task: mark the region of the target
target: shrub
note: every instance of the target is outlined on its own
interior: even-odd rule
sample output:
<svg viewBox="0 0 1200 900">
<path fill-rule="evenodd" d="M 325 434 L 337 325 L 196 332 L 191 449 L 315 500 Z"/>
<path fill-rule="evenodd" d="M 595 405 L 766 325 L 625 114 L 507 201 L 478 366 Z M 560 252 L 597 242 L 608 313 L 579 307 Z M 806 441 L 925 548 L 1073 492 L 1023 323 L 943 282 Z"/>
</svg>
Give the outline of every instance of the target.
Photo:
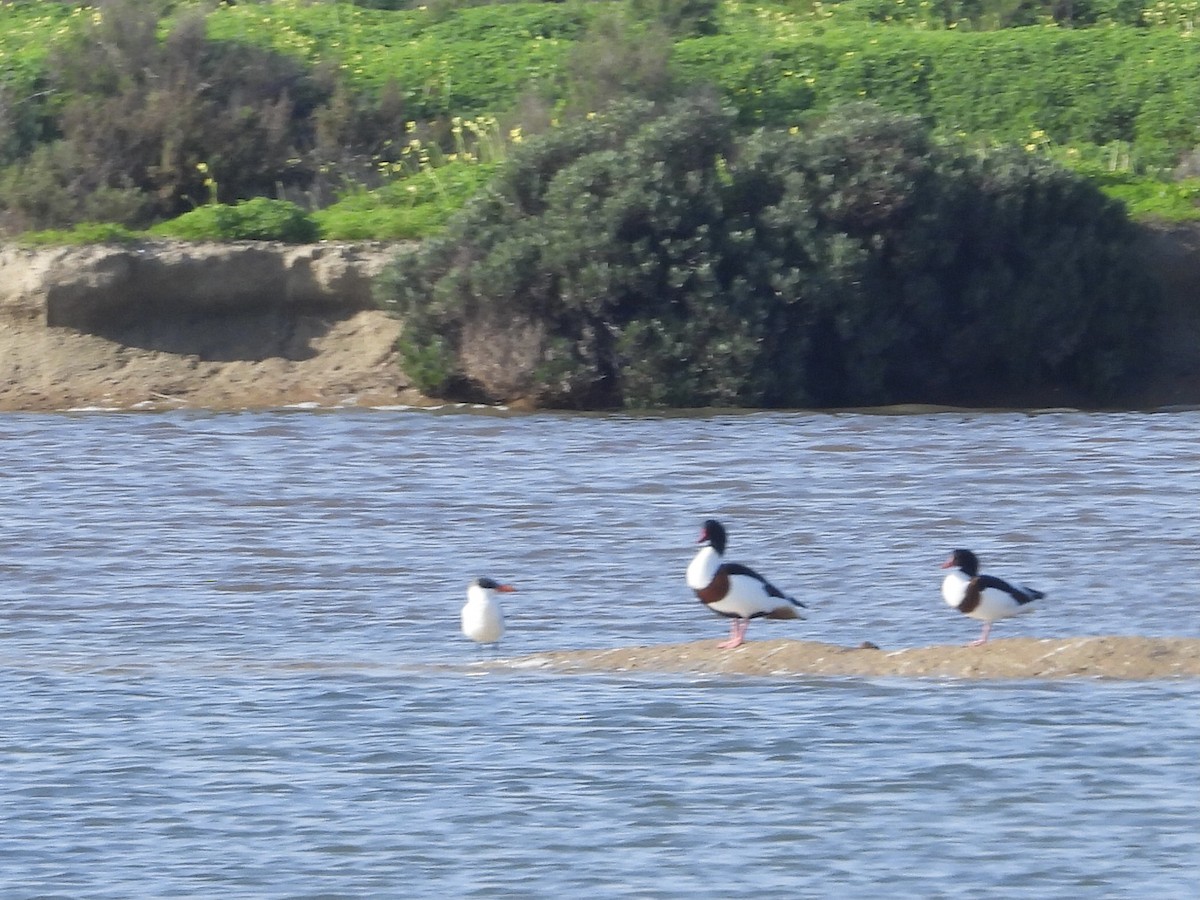
<svg viewBox="0 0 1200 900">
<path fill-rule="evenodd" d="M 94 184 L 91 171 L 79 160 L 76 146 L 64 141 L 56 141 L 38 146 L 22 164 L 0 171 L 0 209 L 4 210 L 2 218 L 8 230 L 19 231 L 42 228 L 67 228 L 80 221 L 108 221 L 131 227 L 146 224 L 154 199 L 123 178 L 113 178 L 114 184 Z"/>
<path fill-rule="evenodd" d="M 718 12 L 720 5 L 719 0 L 630 0 L 629 7 L 631 14 L 637 19 L 655 23 L 674 36 L 700 35 L 715 34 L 718 30 Z"/>
<path fill-rule="evenodd" d="M 74 31 L 50 52 L 47 75 L 54 91 L 64 98 L 57 125 L 71 165 L 52 172 L 51 187 L 77 208 L 76 218 L 87 215 L 88 196 L 97 191 L 134 190 L 142 195 L 142 215 L 173 216 L 208 197 L 199 162 L 218 174 L 224 200 L 268 194 L 305 179 L 300 161 L 313 141 L 305 119 L 324 91 L 294 60 L 251 47 L 207 41 L 203 15 L 197 10 L 179 17 L 160 40 L 161 17 L 155 5 L 131 0 L 111 0 L 94 16 L 76 17 Z M 20 207 L 20 201 L 5 197 L 8 203 Z"/>
<path fill-rule="evenodd" d="M 154 235 L 191 240 L 235 241 L 240 240 L 277 241 L 293 243 L 311 242 L 318 238 L 319 230 L 315 220 L 294 203 L 263 198 L 254 198 L 234 205 L 210 204 L 158 225 L 150 230 Z"/>
<path fill-rule="evenodd" d="M 671 43 L 667 34 L 656 24 L 647 25 L 633 20 L 621 10 L 607 10 L 595 18 L 585 35 L 573 46 L 566 63 L 566 108 L 574 114 L 589 114 L 602 110 L 615 101 L 638 97 L 659 101 L 670 95 L 672 87 L 668 65 Z"/>
<path fill-rule="evenodd" d="M 405 318 L 401 358 L 423 390 L 467 398 L 529 397 L 557 406 L 831 406 L 917 401 L 977 402 L 1053 385 L 1103 397 L 1133 365 L 1149 312 L 1150 289 L 1126 253 L 1133 234 L 1121 208 L 1077 176 L 1020 150 L 979 157 L 936 143 L 923 120 L 869 109 L 843 110 L 812 132 L 763 131 L 739 140 L 732 112 L 707 99 L 677 101 L 661 116 L 646 102 L 615 107 L 612 114 L 557 131 L 511 155 L 492 187 L 452 220 L 446 232 L 393 264 L 380 283 L 381 301 Z"/>
</svg>

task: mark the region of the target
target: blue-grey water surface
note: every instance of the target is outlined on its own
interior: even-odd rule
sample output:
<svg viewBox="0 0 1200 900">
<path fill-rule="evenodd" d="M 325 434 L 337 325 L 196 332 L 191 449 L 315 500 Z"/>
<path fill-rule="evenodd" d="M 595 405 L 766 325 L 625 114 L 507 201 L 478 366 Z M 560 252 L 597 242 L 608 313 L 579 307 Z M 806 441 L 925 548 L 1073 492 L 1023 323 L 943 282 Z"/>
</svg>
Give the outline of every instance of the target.
<svg viewBox="0 0 1200 900">
<path fill-rule="evenodd" d="M 992 636 L 1200 635 L 1200 412 L 1126 413 L 747 414 L 692 417 L 512 415 L 363 410 L 330 412 L 0 415 L 0 897 L 281 897 L 675 898 L 768 897 L 1195 897 L 1200 889 L 1200 682 L 1021 682 L 556 674 L 529 668 L 488 672 L 474 663 L 489 656 L 457 633 L 466 582 L 480 573 L 514 582 L 501 654 L 722 638 L 727 627 L 692 599 L 681 580 L 703 517 L 719 516 L 730 530 L 730 557 L 751 564 L 813 607 L 807 622 L 754 622 L 747 638 L 790 637 L 890 647 L 967 642 L 979 628 L 941 603 L 939 565 L 953 546 L 974 548 L 988 570 L 1048 591 L 1039 613 L 999 624 Z"/>
</svg>

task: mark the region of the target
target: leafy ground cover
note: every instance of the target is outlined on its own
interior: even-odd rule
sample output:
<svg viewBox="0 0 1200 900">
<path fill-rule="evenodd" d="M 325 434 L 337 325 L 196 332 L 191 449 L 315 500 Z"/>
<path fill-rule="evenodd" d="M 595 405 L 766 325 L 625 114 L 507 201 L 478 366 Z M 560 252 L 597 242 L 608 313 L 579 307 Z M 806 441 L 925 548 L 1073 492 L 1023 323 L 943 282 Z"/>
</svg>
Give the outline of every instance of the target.
<svg viewBox="0 0 1200 900">
<path fill-rule="evenodd" d="M 802 127 L 851 101 L 872 100 L 888 110 L 925 115 L 942 136 L 988 148 L 1011 143 L 1078 169 L 1137 215 L 1179 220 L 1196 216 L 1195 156 L 1200 90 L 1200 40 L 1192 37 L 1199 0 L 1092 0 L 1064 6 L 979 0 L 934 4 L 903 0 L 846 0 L 840 3 L 726 0 L 471 4 L 448 1 L 388 10 L 402 4 L 286 1 L 208 5 L 120 0 L 92 4 L 0 1 L 0 223 L 21 232 L 97 234 L 97 220 L 136 231 L 210 202 L 232 205 L 260 196 L 301 205 L 324 237 L 417 237 L 436 233 L 491 170 L 463 174 L 468 150 L 451 123 L 491 116 L 497 121 L 487 153 L 472 152 L 476 162 L 501 159 L 510 134 L 531 133 L 590 110 L 568 109 L 573 79 L 639 70 L 649 46 L 667 50 L 671 89 L 677 93 L 711 85 L 736 112 L 741 127 Z M 139 85 L 133 63 L 147 49 L 103 29 L 132 8 L 155 11 L 151 33 L 164 48 L 154 81 Z M 261 106 L 189 106 L 188 78 L 206 78 L 236 92 L 238 71 L 275 71 L 255 85 Z M 70 74 L 66 51 L 106 40 L 131 62 L 87 78 Z M 599 22 L 619 10 L 630 24 L 607 32 L 608 70 L 579 63 Z M 414 140 L 433 150 L 417 165 L 398 166 Z M 156 84 L 182 82 L 178 95 L 156 103 Z M 197 168 L 208 164 L 220 190 L 211 197 Z M 458 169 L 431 178 L 428 169 L 449 161 Z M 226 130 L 211 127 L 233 116 L 247 119 Z M 87 110 L 120 127 L 87 122 Z M 209 127 L 181 126 L 185 114 Z M 213 146 L 215 137 L 244 146 Z M 156 116 L 124 112 L 157 109 Z"/>
</svg>

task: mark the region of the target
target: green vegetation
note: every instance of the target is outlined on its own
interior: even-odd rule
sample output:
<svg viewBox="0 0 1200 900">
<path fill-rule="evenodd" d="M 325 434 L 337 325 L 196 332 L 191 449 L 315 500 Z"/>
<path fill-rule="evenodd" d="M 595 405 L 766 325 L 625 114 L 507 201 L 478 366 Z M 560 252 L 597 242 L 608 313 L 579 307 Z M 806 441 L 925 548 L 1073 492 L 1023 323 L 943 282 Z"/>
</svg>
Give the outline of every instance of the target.
<svg viewBox="0 0 1200 900">
<path fill-rule="evenodd" d="M 113 223 L 101 223 L 83 222 L 66 229 L 52 229 L 41 231 L 23 233 L 20 237 L 20 243 L 33 246 L 42 245 L 52 246 L 65 245 L 114 244 L 134 243 L 145 238 L 145 234 Z"/>
<path fill-rule="evenodd" d="M 1127 141 L 1142 166 L 1169 166 L 1196 142 L 1196 118 L 1189 112 L 1200 105 L 1200 46 L 1173 33 L 1122 28 L 1070 29 L 1039 27 L 993 32 L 927 32 L 866 26 L 847 26 L 816 36 L 806 32 L 784 38 L 777 30 L 766 37 L 754 30 L 685 42 L 676 50 L 677 67 L 690 78 L 712 75 L 747 122 L 778 125 L 794 123 L 800 113 L 858 99 L 875 100 L 893 109 L 930 115 L 944 132 L 964 134 L 981 141 L 1026 144 L 1038 133 L 1060 146 L 1090 147 Z"/>
<path fill-rule="evenodd" d="M 1088 177 L 1109 196 L 1123 203 L 1130 215 L 1137 219 L 1167 222 L 1200 221 L 1200 178 L 1193 177 L 1167 180 L 1140 176 L 1127 170 L 1080 165 L 1075 170 Z"/>
<path fill-rule="evenodd" d="M 231 205 L 213 204 L 203 206 L 151 229 L 155 236 L 197 240 L 233 241 L 238 240 L 260 241 L 275 240 L 296 243 L 312 242 L 319 237 L 319 230 L 313 218 L 294 203 L 258 197 Z"/>
<path fill-rule="evenodd" d="M 436 166 L 427 166 L 408 176 L 397 178 L 374 190 L 359 189 L 348 192 L 335 204 L 312 214 L 322 236 L 335 236 L 339 239 L 410 240 L 419 239 L 435 233 L 443 227 L 447 219 L 485 186 L 495 170 L 495 164 L 464 160 L 452 160 Z"/>
<path fill-rule="evenodd" d="M 0 0 L 0 234 L 28 241 L 119 241 L 146 234 L 222 240 L 415 239 L 424 247 L 395 269 L 383 297 L 406 317 L 405 367 L 426 389 L 490 396 L 523 393 L 560 405 L 840 404 L 998 396 L 1049 383 L 1101 399 L 1132 370 L 1149 311 L 1148 293 L 1124 259 L 1131 239 L 1126 214 L 1169 222 L 1197 218 L 1200 180 L 1200 0 L 569 0 L 561 2 L 486 0 L 99 0 L 93 3 Z"/>
<path fill-rule="evenodd" d="M 1120 207 L 1079 176 L 1018 149 L 980 155 L 936 141 L 921 119 L 871 109 L 849 109 L 812 132 L 765 130 L 741 137 L 733 112 L 708 99 L 676 103 L 662 116 L 647 102 L 612 108 L 611 114 L 557 130 L 512 155 L 488 190 L 452 221 L 446 233 L 392 264 L 380 294 L 407 322 L 401 344 L 406 370 L 429 392 L 495 400 L 524 395 L 554 406 L 830 406 L 892 403 L 907 399 L 995 401 L 1040 384 L 1101 398 L 1136 365 L 1153 293 L 1127 251 L 1134 234 Z"/>
<path fill-rule="evenodd" d="M 0 234 L 108 221 L 137 231 L 202 206 L 264 197 L 295 202 L 317 218 L 324 237 L 420 237 L 445 227 L 449 197 L 390 186 L 451 158 L 501 159 L 511 129 L 532 135 L 629 95 L 661 100 L 709 85 L 736 111 L 740 126 L 796 127 L 852 101 L 871 100 L 891 110 L 926 115 L 939 133 L 983 148 L 1016 143 L 1090 175 L 1120 173 L 1100 185 L 1155 218 L 1193 218 L 1194 191 L 1173 187 L 1177 174 L 1194 169 L 1200 89 L 1200 42 L 1192 38 L 1200 0 L 1077 0 L 1069 4 L 1035 0 L 852 0 L 796 3 L 785 0 L 612 0 L 608 2 L 340 2 L 313 0 L 223 3 L 111 0 L 89 4 L 0 0 Z M 453 133 L 453 120 L 498 119 L 487 153 Z M 397 165 L 414 139 L 434 151 L 423 164 Z M 423 210 L 413 194 L 431 197 Z"/>
</svg>

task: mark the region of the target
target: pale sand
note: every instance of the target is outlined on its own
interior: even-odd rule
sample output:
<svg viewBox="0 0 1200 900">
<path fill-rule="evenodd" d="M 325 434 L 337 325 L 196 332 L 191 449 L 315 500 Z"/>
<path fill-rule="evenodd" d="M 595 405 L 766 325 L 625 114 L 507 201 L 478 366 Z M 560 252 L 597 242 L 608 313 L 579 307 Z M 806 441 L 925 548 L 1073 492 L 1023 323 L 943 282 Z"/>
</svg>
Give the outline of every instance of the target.
<svg viewBox="0 0 1200 900">
<path fill-rule="evenodd" d="M 799 675 L 976 679 L 1047 679 L 1084 677 L 1135 680 L 1200 677 L 1200 638 L 1152 638 L 1128 636 L 1102 636 L 1046 639 L 1020 638 L 994 640 L 980 647 L 937 646 L 896 649 L 852 648 L 817 642 L 782 639 L 750 642 L 732 651 L 717 649 L 718 640 L 601 650 L 558 650 L 483 664 L 506 668 L 542 668 L 566 672 L 622 672 L 773 676 Z"/>
<path fill-rule="evenodd" d="M 72 330 L 0 319 L 0 411 L 49 411 L 88 407 L 168 410 L 182 408 L 217 410 L 269 409 L 301 403 L 319 407 L 408 405 L 427 406 L 431 403 L 412 388 L 398 365 L 394 344 L 401 330 L 398 322 L 380 311 L 368 310 L 345 316 L 296 315 L 287 319 L 284 327 L 270 316 L 246 316 L 235 320 L 197 319 L 169 335 L 178 352 L 138 346 Z"/>
</svg>

